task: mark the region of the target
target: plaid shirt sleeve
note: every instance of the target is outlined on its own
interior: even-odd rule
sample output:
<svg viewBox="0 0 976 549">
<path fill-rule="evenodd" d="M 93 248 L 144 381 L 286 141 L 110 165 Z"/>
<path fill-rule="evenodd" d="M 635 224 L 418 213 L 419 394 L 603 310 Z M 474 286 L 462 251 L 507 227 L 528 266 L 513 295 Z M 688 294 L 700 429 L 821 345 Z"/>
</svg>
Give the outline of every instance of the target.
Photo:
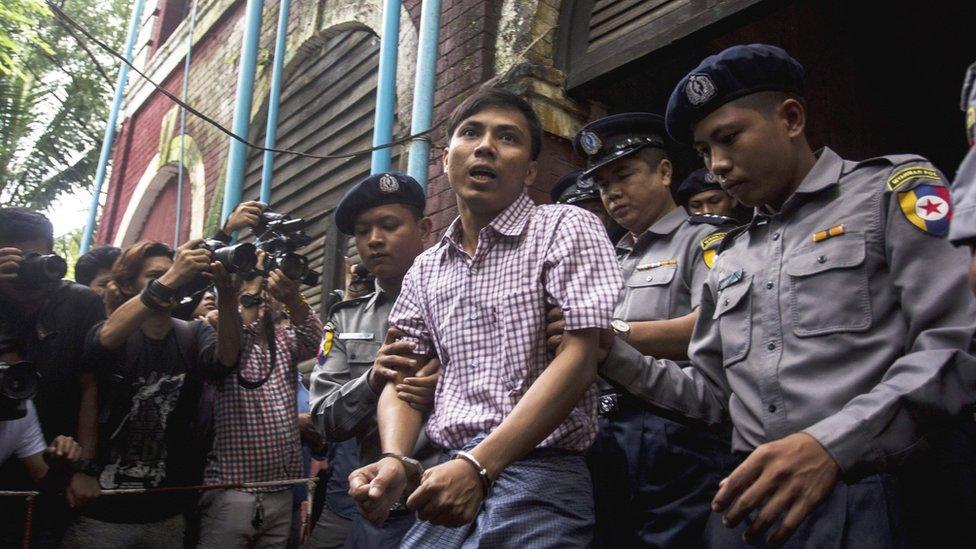
<svg viewBox="0 0 976 549">
<path fill-rule="evenodd" d="M 303 322 L 299 323 L 289 323 L 294 332 L 294 337 L 291 342 L 292 346 L 293 359 L 297 361 L 303 361 L 315 357 L 317 353 L 319 344 L 323 336 L 324 329 L 321 321 L 316 312 L 309 306 L 309 312 Z"/>
<path fill-rule="evenodd" d="M 398 329 L 405 334 L 404 340 L 416 343 L 414 352 L 421 355 L 431 355 L 434 351 L 433 344 L 428 325 L 428 318 L 427 311 L 424 303 L 423 288 L 420 274 L 421 262 L 419 257 L 404 277 L 400 293 L 390 313 L 389 322 L 390 326 Z"/>
<path fill-rule="evenodd" d="M 549 253 L 549 265 L 545 278 L 546 292 L 563 312 L 566 331 L 590 328 L 605 328 L 609 326 L 617 299 L 623 284 L 619 266 L 612 246 L 603 227 L 593 214 L 580 210 L 573 209 L 566 212 L 556 229 Z"/>
</svg>

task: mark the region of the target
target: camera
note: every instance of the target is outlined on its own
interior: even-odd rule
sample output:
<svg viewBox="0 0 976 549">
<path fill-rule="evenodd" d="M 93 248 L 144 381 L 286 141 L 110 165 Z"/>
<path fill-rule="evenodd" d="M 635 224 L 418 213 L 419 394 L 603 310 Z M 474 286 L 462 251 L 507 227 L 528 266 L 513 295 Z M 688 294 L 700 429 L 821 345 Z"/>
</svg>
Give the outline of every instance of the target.
<svg viewBox="0 0 976 549">
<path fill-rule="evenodd" d="M 34 397 L 38 390 L 40 383 L 40 375 L 37 371 L 35 366 L 32 362 L 21 361 L 9 363 L 4 361 L 0 361 L 0 420 L 10 420 L 22 418 L 26 415 L 26 408 L 22 405 L 24 401 Z"/>
<path fill-rule="evenodd" d="M 36 252 L 28 252 L 23 255 L 23 260 L 20 265 L 18 272 L 18 279 L 26 284 L 38 285 L 60 281 L 67 274 L 67 264 L 65 260 L 59 256 L 54 254 L 43 255 Z"/>
<path fill-rule="evenodd" d="M 210 252 L 212 257 L 212 261 L 220 261 L 229 273 L 236 273 L 247 274 L 254 270 L 257 262 L 256 247 L 250 243 L 241 243 L 233 245 L 228 245 L 221 241 L 217 240 L 206 240 L 197 247 L 200 249 L 204 249 Z"/>
<path fill-rule="evenodd" d="M 313 240 L 302 231 L 307 223 L 303 218 L 293 218 L 286 214 L 265 210 L 261 215 L 254 231 L 258 236 L 259 242 L 258 247 L 266 252 L 265 264 L 259 267 L 266 273 L 276 269 L 281 269 L 284 274 L 290 278 L 311 286 L 318 285 L 320 274 L 309 267 L 309 262 L 306 256 L 296 253 L 297 250 L 308 245 Z"/>
</svg>

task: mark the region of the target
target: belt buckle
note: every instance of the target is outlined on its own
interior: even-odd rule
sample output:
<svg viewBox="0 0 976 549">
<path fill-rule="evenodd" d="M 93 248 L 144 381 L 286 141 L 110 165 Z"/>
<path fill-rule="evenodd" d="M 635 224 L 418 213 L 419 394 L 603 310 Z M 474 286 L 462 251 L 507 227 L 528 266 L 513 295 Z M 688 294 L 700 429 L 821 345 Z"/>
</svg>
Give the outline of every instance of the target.
<svg viewBox="0 0 976 549">
<path fill-rule="evenodd" d="M 618 409 L 618 395 L 614 393 L 601 395 L 599 402 L 599 414 L 604 416 L 612 413 Z"/>
</svg>

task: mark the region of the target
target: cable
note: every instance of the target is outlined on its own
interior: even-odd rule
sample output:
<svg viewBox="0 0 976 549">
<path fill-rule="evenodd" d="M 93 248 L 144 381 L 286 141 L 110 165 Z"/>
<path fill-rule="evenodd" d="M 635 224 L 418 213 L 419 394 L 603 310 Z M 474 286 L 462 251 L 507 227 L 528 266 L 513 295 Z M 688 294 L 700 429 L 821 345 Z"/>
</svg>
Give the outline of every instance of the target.
<svg viewBox="0 0 976 549">
<path fill-rule="evenodd" d="M 233 139 L 253 149 L 281 154 L 289 154 L 312 159 L 344 159 L 369 154 L 377 150 L 388 148 L 418 139 L 430 140 L 429 134 L 445 123 L 446 119 L 440 121 L 427 130 L 396 139 L 388 143 L 348 153 L 331 155 L 319 155 L 286 149 L 268 148 L 254 144 L 239 136 L 216 121 L 183 101 L 157 83 L 121 55 L 93 35 L 50 0 L 45 0 L 46 5 L 50 8 L 55 15 L 65 21 L 102 49 L 127 65 L 140 76 L 155 87 L 154 88 L 172 101 Z"/>
</svg>

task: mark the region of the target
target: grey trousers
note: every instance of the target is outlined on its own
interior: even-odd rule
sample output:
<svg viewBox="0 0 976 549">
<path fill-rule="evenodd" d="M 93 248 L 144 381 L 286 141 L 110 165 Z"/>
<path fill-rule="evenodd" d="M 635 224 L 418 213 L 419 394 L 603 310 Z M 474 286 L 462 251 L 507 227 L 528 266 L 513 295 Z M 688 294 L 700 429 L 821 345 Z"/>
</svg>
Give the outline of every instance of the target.
<svg viewBox="0 0 976 549">
<path fill-rule="evenodd" d="M 132 548 L 149 549 L 169 549 L 182 547 L 185 527 L 184 518 L 181 514 L 161 521 L 146 523 L 115 523 L 105 522 L 82 516 L 77 517 L 69 527 L 62 541 L 62 549 L 128 549 Z"/>
<path fill-rule="evenodd" d="M 320 516 L 311 533 L 308 545 L 311 549 L 335 549 L 344 547 L 346 543 L 353 521 L 345 518 L 337 514 L 327 507 L 324 507 Z"/>
<path fill-rule="evenodd" d="M 199 549 L 266 548 L 283 548 L 287 546 L 291 531 L 293 494 L 290 488 L 273 492 L 264 492 L 254 493 L 235 490 L 214 490 L 205 492 L 200 501 L 201 519 Z M 256 528 L 252 521 L 259 506 L 264 509 L 260 527 Z"/>
</svg>

